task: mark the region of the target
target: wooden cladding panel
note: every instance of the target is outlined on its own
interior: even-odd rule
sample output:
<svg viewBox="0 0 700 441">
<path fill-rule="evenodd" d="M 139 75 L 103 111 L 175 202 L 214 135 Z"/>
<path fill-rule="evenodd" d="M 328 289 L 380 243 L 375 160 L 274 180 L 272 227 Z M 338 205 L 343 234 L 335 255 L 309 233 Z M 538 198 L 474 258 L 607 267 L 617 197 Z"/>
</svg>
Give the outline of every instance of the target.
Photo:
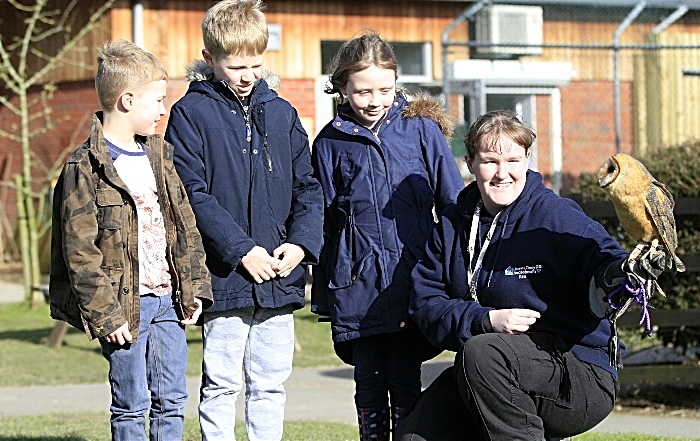
<svg viewBox="0 0 700 441">
<path fill-rule="evenodd" d="M 683 70 L 700 70 L 700 52 L 696 49 L 667 49 L 669 50 L 648 51 L 644 53 L 644 70 L 638 73 L 644 75 L 646 99 L 638 111 L 646 113 L 647 128 L 646 133 L 640 132 L 636 133 L 639 145 L 647 145 L 647 151 L 666 146 L 679 144 L 688 140 L 700 138 L 700 125 L 696 124 L 700 117 L 700 76 L 683 76 Z M 700 35 L 696 33 L 665 32 L 648 38 L 648 42 L 663 45 L 680 45 L 693 46 L 700 45 Z"/>
<path fill-rule="evenodd" d="M 288 79 L 314 78 L 322 74 L 320 46 L 321 40 L 347 40 L 359 31 L 369 28 L 377 30 L 385 40 L 411 42 L 432 42 L 433 52 L 434 77 L 441 78 L 441 32 L 463 10 L 460 4 L 429 2 L 404 2 L 397 4 L 379 4 L 375 2 L 361 1 L 346 3 L 327 1 L 268 1 L 266 11 L 268 23 L 280 25 L 282 30 L 282 47 L 280 51 L 267 51 L 265 57 L 266 67 Z M 201 21 L 206 11 L 207 2 L 144 2 L 145 49 L 157 56 L 163 62 L 172 78 L 184 77 L 184 67 L 194 59 L 200 59 L 203 45 L 201 34 Z M 131 10 L 125 7 L 113 9 L 112 37 L 131 39 Z M 459 28 L 449 35 L 453 39 L 466 40 L 466 29 Z M 157 5 L 162 9 L 147 9 Z"/>
<path fill-rule="evenodd" d="M 43 78 L 38 83 L 46 82 L 50 79 L 55 82 L 73 81 L 94 78 L 96 65 L 96 54 L 95 47 L 110 38 L 110 21 L 108 12 L 98 24 L 95 30 L 81 39 L 56 67 Z M 19 13 L 9 2 L 1 1 L 0 6 L 0 31 L 5 48 L 17 39 L 22 37 L 26 30 L 25 21 L 29 15 L 25 13 Z M 68 33 L 69 37 L 75 35 L 88 20 L 92 11 L 98 7 L 97 3 L 88 7 L 79 6 L 68 16 L 72 27 Z M 62 33 L 31 46 L 48 57 L 56 55 L 62 47 L 66 34 Z M 27 61 L 27 71 L 30 76 L 45 66 L 45 60 L 30 52 Z M 50 0 L 45 8 L 46 11 L 64 10 L 69 0 Z M 39 22 L 36 29 L 40 32 L 45 32 L 50 29 L 50 25 Z M 13 58 L 13 65 L 17 66 L 16 50 L 9 55 Z"/>
</svg>

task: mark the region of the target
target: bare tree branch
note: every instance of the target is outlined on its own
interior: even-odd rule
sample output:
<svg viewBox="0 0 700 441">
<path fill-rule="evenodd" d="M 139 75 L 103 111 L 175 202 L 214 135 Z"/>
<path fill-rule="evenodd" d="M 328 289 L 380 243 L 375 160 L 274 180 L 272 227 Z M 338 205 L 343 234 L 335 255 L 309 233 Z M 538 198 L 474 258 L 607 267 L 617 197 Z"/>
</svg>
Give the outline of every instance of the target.
<svg viewBox="0 0 700 441">
<path fill-rule="evenodd" d="M 63 58 L 65 54 L 69 51 L 86 35 L 92 30 L 107 10 L 110 9 L 115 0 L 107 0 L 102 6 L 92 13 L 86 25 L 79 31 L 60 49 L 56 55 L 51 58 L 49 62 L 32 76 L 27 82 L 28 86 L 34 84 L 56 65 L 57 62 Z"/>
<path fill-rule="evenodd" d="M 16 115 L 20 114 L 21 110 L 4 97 L 5 96 L 0 95 L 0 104 L 1 104 L 8 108 L 10 111 Z"/>
</svg>

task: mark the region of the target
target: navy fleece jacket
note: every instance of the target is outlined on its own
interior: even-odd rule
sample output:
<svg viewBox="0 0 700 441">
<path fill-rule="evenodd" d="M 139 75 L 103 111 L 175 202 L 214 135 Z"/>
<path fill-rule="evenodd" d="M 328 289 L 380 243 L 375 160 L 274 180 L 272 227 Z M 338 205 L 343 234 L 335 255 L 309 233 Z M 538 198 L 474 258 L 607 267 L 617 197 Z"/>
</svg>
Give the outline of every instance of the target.
<svg viewBox="0 0 700 441">
<path fill-rule="evenodd" d="M 608 350 L 610 326 L 606 319 L 597 319 L 589 310 L 589 288 L 592 277 L 615 261 L 623 260 L 627 254 L 600 224 L 587 217 L 575 202 L 558 196 L 542 184 L 542 175 L 528 170 L 524 191 L 500 215 L 492 240 L 485 254 L 481 271 L 476 275 L 478 303 L 472 300 L 468 289 L 466 260 L 471 222 L 480 193 L 474 182 L 460 193 L 457 205 L 445 209 L 426 247 L 425 255 L 412 272 L 414 288 L 410 304 L 410 314 L 432 344 L 457 352 L 470 337 L 487 332 L 483 324 L 484 316 L 492 309 L 525 308 L 539 311 L 542 315 L 530 329 L 534 332 L 546 332 L 560 335 L 577 359 L 599 366 L 617 375 L 616 369 L 610 366 Z"/>
</svg>

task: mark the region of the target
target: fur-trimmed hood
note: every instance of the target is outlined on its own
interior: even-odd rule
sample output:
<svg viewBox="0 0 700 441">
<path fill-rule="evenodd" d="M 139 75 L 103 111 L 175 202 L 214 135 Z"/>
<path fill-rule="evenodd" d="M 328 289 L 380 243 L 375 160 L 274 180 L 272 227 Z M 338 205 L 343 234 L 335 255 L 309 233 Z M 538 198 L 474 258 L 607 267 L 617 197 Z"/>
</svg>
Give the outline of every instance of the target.
<svg viewBox="0 0 700 441">
<path fill-rule="evenodd" d="M 190 81 L 205 81 L 208 79 L 212 78 L 214 73 L 212 68 L 208 66 L 205 60 L 200 59 L 198 60 L 194 60 L 191 64 L 186 67 L 186 78 Z M 270 71 L 264 69 L 262 77 L 267 83 L 269 88 L 272 90 L 277 91 L 281 83 L 281 77 Z"/>
<path fill-rule="evenodd" d="M 410 104 L 404 107 L 402 111 L 403 116 L 407 118 L 420 117 L 426 117 L 431 119 L 437 123 L 444 136 L 449 142 L 453 137 L 456 123 L 454 118 L 446 112 L 439 99 L 435 97 L 419 91 L 415 96 L 408 97 Z"/>
</svg>

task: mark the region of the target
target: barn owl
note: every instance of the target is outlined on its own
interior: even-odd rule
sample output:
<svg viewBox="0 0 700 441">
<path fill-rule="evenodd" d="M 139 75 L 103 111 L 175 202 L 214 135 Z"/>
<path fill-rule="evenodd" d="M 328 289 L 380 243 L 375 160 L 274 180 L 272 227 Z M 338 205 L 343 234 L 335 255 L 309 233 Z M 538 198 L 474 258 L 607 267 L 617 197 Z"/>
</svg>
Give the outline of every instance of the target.
<svg viewBox="0 0 700 441">
<path fill-rule="evenodd" d="M 598 172 L 599 183 L 613 201 L 616 213 L 622 227 L 630 238 L 637 241 L 637 245 L 623 265 L 623 269 L 637 286 L 643 285 L 647 299 L 656 291 L 664 295 L 656 280 L 664 269 L 680 272 L 685 271 L 685 266 L 675 253 L 677 246 L 677 238 L 675 220 L 673 216 L 674 201 L 673 197 L 666 187 L 654 178 L 640 162 L 628 155 L 620 153 L 609 158 L 600 168 Z M 629 299 L 623 307 L 618 310 L 616 316 L 621 315 L 633 299 Z"/>
</svg>

